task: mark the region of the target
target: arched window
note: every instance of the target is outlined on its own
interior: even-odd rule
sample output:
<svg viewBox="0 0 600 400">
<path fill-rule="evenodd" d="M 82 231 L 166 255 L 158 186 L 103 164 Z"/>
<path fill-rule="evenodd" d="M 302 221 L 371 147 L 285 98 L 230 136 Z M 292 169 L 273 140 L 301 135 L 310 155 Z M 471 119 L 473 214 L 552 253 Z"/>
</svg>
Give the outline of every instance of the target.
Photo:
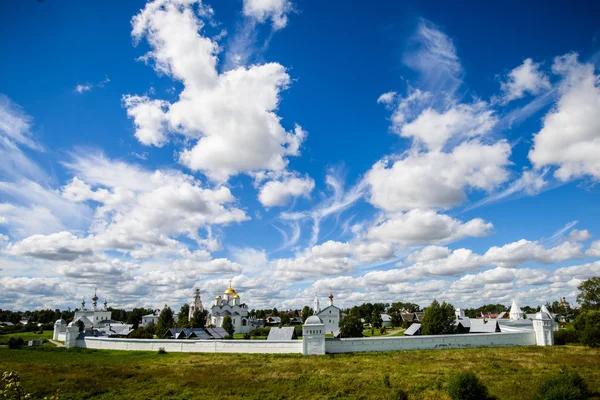
<svg viewBox="0 0 600 400">
<path fill-rule="evenodd" d="M 242 326 L 246 326 L 247 324 L 247 320 L 246 319 L 242 319 Z"/>
</svg>

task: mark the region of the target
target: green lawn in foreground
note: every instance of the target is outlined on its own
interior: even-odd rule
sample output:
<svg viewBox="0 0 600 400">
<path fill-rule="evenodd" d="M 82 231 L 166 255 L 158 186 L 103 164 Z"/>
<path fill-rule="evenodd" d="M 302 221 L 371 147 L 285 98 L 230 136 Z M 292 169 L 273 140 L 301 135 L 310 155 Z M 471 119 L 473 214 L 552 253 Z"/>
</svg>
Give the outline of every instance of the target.
<svg viewBox="0 0 600 400">
<path fill-rule="evenodd" d="M 197 399 L 296 399 L 388 399 L 397 398 L 396 391 L 401 388 L 408 392 L 411 399 L 448 399 L 443 388 L 449 376 L 457 371 L 474 371 L 497 399 L 532 399 L 539 385 L 548 374 L 556 372 L 563 366 L 576 370 L 588 381 L 591 390 L 597 394 L 600 390 L 600 349 L 591 349 L 580 346 L 533 347 L 438 350 L 351 354 L 316 357 L 296 355 L 206 354 L 171 353 L 161 356 L 153 352 L 133 352 L 54 348 L 24 348 L 20 350 L 0 349 L 0 371 L 15 370 L 20 374 L 27 390 L 39 396 L 49 395 L 60 388 L 60 399 Z M 388 374 L 391 388 L 383 383 Z"/>
<path fill-rule="evenodd" d="M 16 337 L 21 337 L 24 341 L 35 340 L 44 340 L 52 339 L 53 331 L 48 330 L 40 334 L 36 332 L 13 333 L 0 335 L 0 345 L 6 345 L 9 337 L 13 336 Z"/>
</svg>

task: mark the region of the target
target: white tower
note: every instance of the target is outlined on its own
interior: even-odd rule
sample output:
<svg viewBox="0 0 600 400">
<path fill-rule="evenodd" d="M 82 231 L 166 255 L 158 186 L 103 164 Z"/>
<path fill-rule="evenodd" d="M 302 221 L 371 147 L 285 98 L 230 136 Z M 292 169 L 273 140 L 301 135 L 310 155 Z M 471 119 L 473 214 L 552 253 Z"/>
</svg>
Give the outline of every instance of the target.
<svg viewBox="0 0 600 400">
<path fill-rule="evenodd" d="M 315 315 L 319 313 L 320 311 L 319 301 L 317 296 L 315 294 L 315 298 L 313 302 L 313 315 Z"/>
<path fill-rule="evenodd" d="M 314 315 L 306 319 L 303 328 L 303 355 L 325 355 L 325 326 L 322 320 L 318 316 Z"/>
<path fill-rule="evenodd" d="M 200 294 L 200 289 L 196 288 L 195 292 L 195 296 L 193 297 L 190 305 L 189 310 L 188 320 L 191 320 L 194 314 L 195 310 L 203 311 L 203 307 Z"/>
<path fill-rule="evenodd" d="M 550 346 L 554 345 L 553 330 L 553 321 L 550 315 L 545 312 L 539 311 L 533 320 L 533 327 L 535 332 L 536 338 L 536 342 L 538 346 Z"/>
<path fill-rule="evenodd" d="M 509 310 L 510 319 L 511 321 L 520 320 L 524 319 L 524 314 L 522 311 L 519 307 L 515 300 L 513 300 L 510 311 Z"/>
</svg>

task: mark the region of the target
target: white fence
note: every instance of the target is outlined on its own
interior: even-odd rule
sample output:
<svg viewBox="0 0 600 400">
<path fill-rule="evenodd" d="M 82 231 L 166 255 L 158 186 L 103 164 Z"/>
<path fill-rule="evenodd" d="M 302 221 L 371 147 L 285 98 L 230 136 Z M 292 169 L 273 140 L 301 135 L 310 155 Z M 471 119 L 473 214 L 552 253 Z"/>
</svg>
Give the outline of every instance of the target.
<svg viewBox="0 0 600 400">
<path fill-rule="evenodd" d="M 409 336 L 389 337 L 334 339 L 326 339 L 325 346 L 327 353 L 375 352 L 380 351 L 410 350 L 427 349 L 462 348 L 487 347 L 498 347 L 521 346 L 536 345 L 535 331 L 531 330 L 526 332 L 512 333 L 457 334 L 453 335 L 421 336 Z"/>
<path fill-rule="evenodd" d="M 303 349 L 301 340 L 279 341 L 253 340 L 183 340 L 161 339 L 129 339 L 98 337 L 86 337 L 81 339 L 77 339 L 75 343 L 75 347 L 98 349 L 156 351 L 160 348 L 164 348 L 168 352 L 224 353 L 245 353 L 284 354 L 289 353 L 302 354 Z"/>
</svg>

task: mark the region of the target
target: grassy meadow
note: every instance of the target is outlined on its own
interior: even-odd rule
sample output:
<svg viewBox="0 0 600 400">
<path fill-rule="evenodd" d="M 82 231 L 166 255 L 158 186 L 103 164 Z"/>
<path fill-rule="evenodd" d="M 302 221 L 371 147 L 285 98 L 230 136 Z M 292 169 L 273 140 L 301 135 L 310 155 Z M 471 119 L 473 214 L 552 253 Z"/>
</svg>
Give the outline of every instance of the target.
<svg viewBox="0 0 600 400">
<path fill-rule="evenodd" d="M 52 339 L 53 331 L 47 330 L 42 333 L 32 332 L 25 332 L 13 333 L 2 335 L 0 335 L 0 345 L 6 345 L 9 337 L 21 337 L 26 342 L 30 340 L 45 340 Z"/>
<path fill-rule="evenodd" d="M 564 366 L 577 371 L 586 378 L 592 391 L 600 398 L 600 349 L 592 349 L 579 346 L 556 346 L 552 347 L 529 347 L 411 351 L 333 355 L 318 357 L 309 357 L 298 355 L 192 354 L 171 353 L 162 355 L 152 352 L 132 352 L 42 347 L 16 350 L 0 347 L 0 371 L 13 370 L 19 373 L 27 391 L 40 398 L 60 390 L 60 399 L 194 399 L 199 398 L 222 399 L 398 399 L 397 389 L 405 390 L 412 399 L 448 399 L 443 387 L 450 375 L 458 371 L 474 371 L 488 388 L 491 394 L 499 399 L 533 399 L 538 386 L 547 374 L 557 372 Z"/>
</svg>

